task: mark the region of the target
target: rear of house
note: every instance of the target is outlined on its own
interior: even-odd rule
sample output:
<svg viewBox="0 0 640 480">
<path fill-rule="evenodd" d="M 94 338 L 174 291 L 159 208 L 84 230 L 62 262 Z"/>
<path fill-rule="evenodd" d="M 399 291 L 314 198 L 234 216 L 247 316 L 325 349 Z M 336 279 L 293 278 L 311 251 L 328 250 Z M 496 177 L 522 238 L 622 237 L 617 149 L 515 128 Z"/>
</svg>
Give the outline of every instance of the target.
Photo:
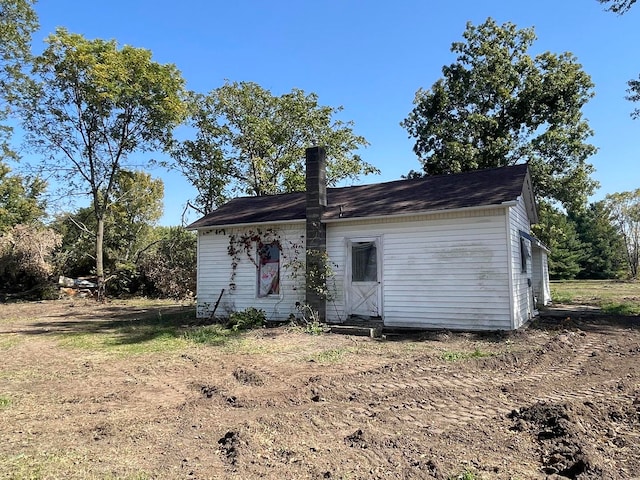
<svg viewBox="0 0 640 480">
<path fill-rule="evenodd" d="M 198 231 L 198 317 L 208 317 L 220 298 L 217 314 L 221 315 L 251 307 L 262 308 L 270 319 L 285 319 L 298 313 L 299 305 L 310 304 L 330 323 L 344 323 L 356 318 L 380 321 L 387 327 L 464 329 L 469 330 L 508 330 L 518 328 L 535 315 L 537 306 L 549 302 L 546 248 L 529 234 L 531 224 L 537 220 L 527 165 L 500 168 L 462 174 L 331 189 L 323 185 L 324 152 L 316 148 L 307 154 L 308 192 L 235 199 L 189 226 Z M 321 269 L 308 268 L 314 264 L 321 265 Z"/>
</svg>

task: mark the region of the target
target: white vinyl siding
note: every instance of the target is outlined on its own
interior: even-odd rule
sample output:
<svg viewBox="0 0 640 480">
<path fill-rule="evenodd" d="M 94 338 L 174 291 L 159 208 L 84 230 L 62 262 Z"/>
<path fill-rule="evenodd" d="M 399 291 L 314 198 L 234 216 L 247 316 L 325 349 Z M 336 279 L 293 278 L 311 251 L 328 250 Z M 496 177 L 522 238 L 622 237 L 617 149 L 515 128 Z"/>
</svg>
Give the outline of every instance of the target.
<svg viewBox="0 0 640 480">
<path fill-rule="evenodd" d="M 304 275 L 292 276 L 286 265 L 296 257 L 292 245 L 300 245 L 298 255 L 304 263 L 304 223 L 296 224 L 273 225 L 251 228 L 231 228 L 202 230 L 198 233 L 197 312 L 198 318 L 206 318 L 212 310 L 222 289 L 225 290 L 215 316 L 225 317 L 234 311 L 241 311 L 250 307 L 264 309 L 268 319 L 285 319 L 292 313 L 296 312 L 296 302 L 304 301 Z M 241 235 L 259 228 L 263 231 L 269 229 L 275 231 L 283 249 L 280 259 L 280 294 L 267 296 L 262 298 L 258 298 L 257 267 L 248 257 L 244 250 L 238 254 L 239 261 L 232 279 L 232 258 L 228 252 L 231 235 Z M 257 263 L 257 254 L 254 249 L 251 253 Z M 229 284 L 233 281 L 235 289 Z"/>
<path fill-rule="evenodd" d="M 546 251 L 539 247 L 537 248 L 533 248 L 532 263 L 533 286 L 538 306 L 547 306 L 551 301 L 550 287 L 548 279 L 548 257 Z"/>
<path fill-rule="evenodd" d="M 514 324 L 511 328 L 518 328 L 528 321 L 534 315 L 532 298 L 533 292 L 530 282 L 532 281 L 532 265 L 530 252 L 532 248 L 530 240 L 525 239 L 521 242 L 521 231 L 529 235 L 530 229 L 530 224 L 523 199 L 519 198 L 517 204 L 509 209 L 509 227 L 511 246 L 512 277 L 511 282 L 511 288 L 513 292 L 513 312 Z M 522 262 L 523 254 L 525 255 L 526 267 L 526 271 L 522 267 Z M 528 248 L 529 254 L 522 252 L 522 245 Z"/>
<path fill-rule="evenodd" d="M 428 215 L 401 220 L 345 222 L 332 223 L 328 225 L 327 249 L 331 260 L 337 264 L 336 271 L 337 301 L 327 304 L 327 315 L 330 321 L 343 321 L 346 317 L 343 299 L 344 271 L 346 243 L 349 238 L 382 237 L 382 273 L 383 317 L 385 326 L 406 327 L 467 329 L 510 329 L 511 325 L 508 261 L 506 244 L 505 209 L 488 209 L 469 213 Z"/>
</svg>

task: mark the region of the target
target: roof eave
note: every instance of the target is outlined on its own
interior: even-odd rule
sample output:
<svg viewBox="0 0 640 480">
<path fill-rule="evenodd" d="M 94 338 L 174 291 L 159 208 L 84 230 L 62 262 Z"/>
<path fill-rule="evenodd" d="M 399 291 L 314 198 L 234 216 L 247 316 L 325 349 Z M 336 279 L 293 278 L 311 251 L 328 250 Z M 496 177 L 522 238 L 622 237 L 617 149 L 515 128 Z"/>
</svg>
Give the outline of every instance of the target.
<svg viewBox="0 0 640 480">
<path fill-rule="evenodd" d="M 465 207 L 447 209 L 427 210 L 416 211 L 399 214 L 352 217 L 348 217 L 325 219 L 322 222 L 327 224 L 334 223 L 340 223 L 352 221 L 372 220 L 372 221 L 392 218 L 397 219 L 412 217 L 419 215 L 453 214 L 464 212 L 492 209 L 502 209 L 511 207 L 517 205 L 518 199 L 501 202 L 500 204 L 489 204 Z M 253 222 L 222 224 L 208 225 L 197 227 L 188 226 L 186 230 L 195 231 L 231 228 L 240 228 L 260 225 L 289 224 L 304 223 L 307 219 L 295 219 L 291 220 L 275 220 L 264 222 Z"/>
<path fill-rule="evenodd" d="M 189 226 L 185 228 L 188 230 L 193 231 L 232 228 L 260 225 L 287 224 L 304 223 L 306 219 L 295 219 L 293 220 L 277 220 L 265 222 L 251 222 L 243 223 L 221 224 L 209 225 L 197 227 L 193 227 Z"/>
</svg>

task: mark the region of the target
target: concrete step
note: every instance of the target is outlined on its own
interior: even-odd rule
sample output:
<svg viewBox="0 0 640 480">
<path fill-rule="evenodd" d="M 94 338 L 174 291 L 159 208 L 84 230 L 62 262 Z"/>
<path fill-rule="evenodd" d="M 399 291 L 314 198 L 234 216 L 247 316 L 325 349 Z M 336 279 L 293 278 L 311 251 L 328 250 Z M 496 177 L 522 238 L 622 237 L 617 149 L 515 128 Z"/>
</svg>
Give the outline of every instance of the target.
<svg viewBox="0 0 640 480">
<path fill-rule="evenodd" d="M 330 333 L 342 334 L 344 335 L 367 336 L 373 338 L 379 338 L 382 332 L 382 328 L 378 327 L 352 326 L 354 325 L 329 325 Z"/>
</svg>

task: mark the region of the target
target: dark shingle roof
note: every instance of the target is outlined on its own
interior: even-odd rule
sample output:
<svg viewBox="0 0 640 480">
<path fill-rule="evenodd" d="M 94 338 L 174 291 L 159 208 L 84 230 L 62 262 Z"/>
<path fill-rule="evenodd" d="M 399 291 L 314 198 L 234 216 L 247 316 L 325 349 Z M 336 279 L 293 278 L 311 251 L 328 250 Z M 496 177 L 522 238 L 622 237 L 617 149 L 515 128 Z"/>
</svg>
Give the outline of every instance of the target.
<svg viewBox="0 0 640 480">
<path fill-rule="evenodd" d="M 522 193 L 527 175 L 527 165 L 520 165 L 490 169 L 451 175 L 442 175 L 410 180 L 403 180 L 367 185 L 327 189 L 328 205 L 323 217 L 326 222 L 340 218 L 347 219 L 401 215 L 473 207 L 496 205 L 515 200 Z M 189 225 L 189 229 L 238 224 L 271 223 L 305 219 L 305 202 L 306 196 L 304 192 L 257 197 L 244 197 L 233 199 L 209 214 Z"/>
</svg>

